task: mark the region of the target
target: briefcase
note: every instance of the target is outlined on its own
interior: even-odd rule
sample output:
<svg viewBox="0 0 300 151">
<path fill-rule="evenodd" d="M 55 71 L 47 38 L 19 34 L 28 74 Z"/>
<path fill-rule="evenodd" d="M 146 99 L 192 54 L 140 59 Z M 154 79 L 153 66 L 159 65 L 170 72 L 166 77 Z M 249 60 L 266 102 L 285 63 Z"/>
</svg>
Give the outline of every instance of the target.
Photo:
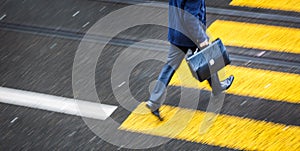
<svg viewBox="0 0 300 151">
<path fill-rule="evenodd" d="M 201 82 L 208 79 L 212 74 L 217 72 L 227 65 L 231 63 L 231 61 L 225 47 L 222 42 L 221 39 L 218 38 L 209 45 L 203 49 L 197 52 L 194 52 L 194 54 L 187 57 L 187 59 L 186 59 L 193 76 Z"/>
</svg>

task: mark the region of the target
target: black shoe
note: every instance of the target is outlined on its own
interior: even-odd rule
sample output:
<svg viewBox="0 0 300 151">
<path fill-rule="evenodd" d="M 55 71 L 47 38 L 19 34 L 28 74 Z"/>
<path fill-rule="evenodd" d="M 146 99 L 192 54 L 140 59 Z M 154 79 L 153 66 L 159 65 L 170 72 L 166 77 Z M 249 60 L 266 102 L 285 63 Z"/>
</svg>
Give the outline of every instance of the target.
<svg viewBox="0 0 300 151">
<path fill-rule="evenodd" d="M 152 112 L 151 113 L 157 117 L 160 121 L 163 121 L 163 119 L 160 114 L 159 109 L 156 110 Z"/>
<path fill-rule="evenodd" d="M 149 101 L 146 102 L 146 107 L 150 109 L 152 114 L 156 116 L 160 121 L 163 121 L 163 118 L 160 116 L 159 107 L 155 106 L 155 104 L 153 102 Z M 158 109 L 155 109 L 156 108 Z"/>
<path fill-rule="evenodd" d="M 234 80 L 234 76 L 230 75 L 232 76 L 230 76 L 226 79 L 225 80 L 220 82 L 221 86 L 223 91 L 229 89 L 232 84 Z"/>
<path fill-rule="evenodd" d="M 234 78 L 234 76 L 230 76 L 226 79 L 225 80 L 220 82 L 217 74 L 213 74 L 215 75 L 212 75 L 210 79 L 208 79 L 208 81 L 212 89 L 213 96 L 214 95 L 218 95 L 222 93 L 222 92 L 226 90 L 232 85 Z"/>
</svg>

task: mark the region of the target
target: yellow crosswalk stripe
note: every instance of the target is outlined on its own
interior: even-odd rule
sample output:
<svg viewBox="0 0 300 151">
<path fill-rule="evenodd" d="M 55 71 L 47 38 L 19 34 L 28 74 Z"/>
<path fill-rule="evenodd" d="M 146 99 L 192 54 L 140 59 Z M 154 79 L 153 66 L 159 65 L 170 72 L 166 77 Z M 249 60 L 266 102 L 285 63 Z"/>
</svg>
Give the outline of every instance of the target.
<svg viewBox="0 0 300 151">
<path fill-rule="evenodd" d="M 161 113 L 165 120 L 161 122 L 150 113 L 143 102 L 136 108 L 122 124 L 118 129 L 153 135 L 200 143 L 238 149 L 247 150 L 285 150 L 294 151 L 299 150 L 300 146 L 300 127 L 296 126 L 288 126 L 280 124 L 237 117 L 225 115 L 218 115 L 212 124 L 212 126 L 204 133 L 200 133 L 200 129 L 201 123 L 206 115 L 205 112 L 186 109 L 177 107 L 165 106 L 161 106 Z M 212 114 L 211 112 L 206 114 Z"/>
<path fill-rule="evenodd" d="M 232 0 L 230 4 L 231 5 L 238 6 L 242 6 L 253 7 L 260 8 L 273 9 L 278 10 L 291 11 L 300 12 L 300 0 Z"/>
<path fill-rule="evenodd" d="M 211 39 L 221 38 L 225 45 L 232 46 L 248 48 L 252 48 L 265 50 L 269 50 L 281 52 L 295 53 L 300 54 L 300 29 L 266 25 L 249 23 L 229 21 L 217 20 L 208 28 L 208 32 L 213 38 Z"/>
<path fill-rule="evenodd" d="M 234 75 L 235 79 L 233 84 L 229 90 L 227 90 L 227 93 L 236 95 L 253 97 L 285 102 L 296 103 L 300 103 L 300 75 L 298 74 L 288 73 L 266 70 L 249 68 L 229 65 L 224 68 L 221 72 L 220 77 L 224 79 L 225 75 L 225 70 L 227 76 Z M 192 88 L 196 88 L 210 90 L 209 84 L 205 81 L 201 83 L 196 80 L 192 75 L 187 65 L 186 61 L 184 61 L 180 66 L 171 80 L 169 85 L 178 86 L 182 86 Z"/>
</svg>

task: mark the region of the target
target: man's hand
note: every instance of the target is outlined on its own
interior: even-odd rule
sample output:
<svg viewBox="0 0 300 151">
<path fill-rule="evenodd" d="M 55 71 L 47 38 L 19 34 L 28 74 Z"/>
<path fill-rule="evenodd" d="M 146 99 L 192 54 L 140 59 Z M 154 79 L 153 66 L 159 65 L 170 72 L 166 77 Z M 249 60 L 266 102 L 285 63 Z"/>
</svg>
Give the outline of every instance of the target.
<svg viewBox="0 0 300 151">
<path fill-rule="evenodd" d="M 209 43 L 207 39 L 205 41 L 199 44 L 200 47 L 204 47 L 208 45 L 209 45 Z"/>
</svg>

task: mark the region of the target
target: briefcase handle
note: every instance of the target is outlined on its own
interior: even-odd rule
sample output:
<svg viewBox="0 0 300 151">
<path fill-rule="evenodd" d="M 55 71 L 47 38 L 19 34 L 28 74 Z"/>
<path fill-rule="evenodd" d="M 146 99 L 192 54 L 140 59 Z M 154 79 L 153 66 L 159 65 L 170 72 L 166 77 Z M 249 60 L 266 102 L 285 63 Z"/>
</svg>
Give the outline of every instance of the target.
<svg viewBox="0 0 300 151">
<path fill-rule="evenodd" d="M 210 43 L 209 44 L 209 45 L 204 46 L 200 48 L 198 46 L 196 49 L 195 53 L 200 51 L 208 47 L 214 43 L 215 42 L 221 39 L 219 38 L 216 39 Z"/>
</svg>

